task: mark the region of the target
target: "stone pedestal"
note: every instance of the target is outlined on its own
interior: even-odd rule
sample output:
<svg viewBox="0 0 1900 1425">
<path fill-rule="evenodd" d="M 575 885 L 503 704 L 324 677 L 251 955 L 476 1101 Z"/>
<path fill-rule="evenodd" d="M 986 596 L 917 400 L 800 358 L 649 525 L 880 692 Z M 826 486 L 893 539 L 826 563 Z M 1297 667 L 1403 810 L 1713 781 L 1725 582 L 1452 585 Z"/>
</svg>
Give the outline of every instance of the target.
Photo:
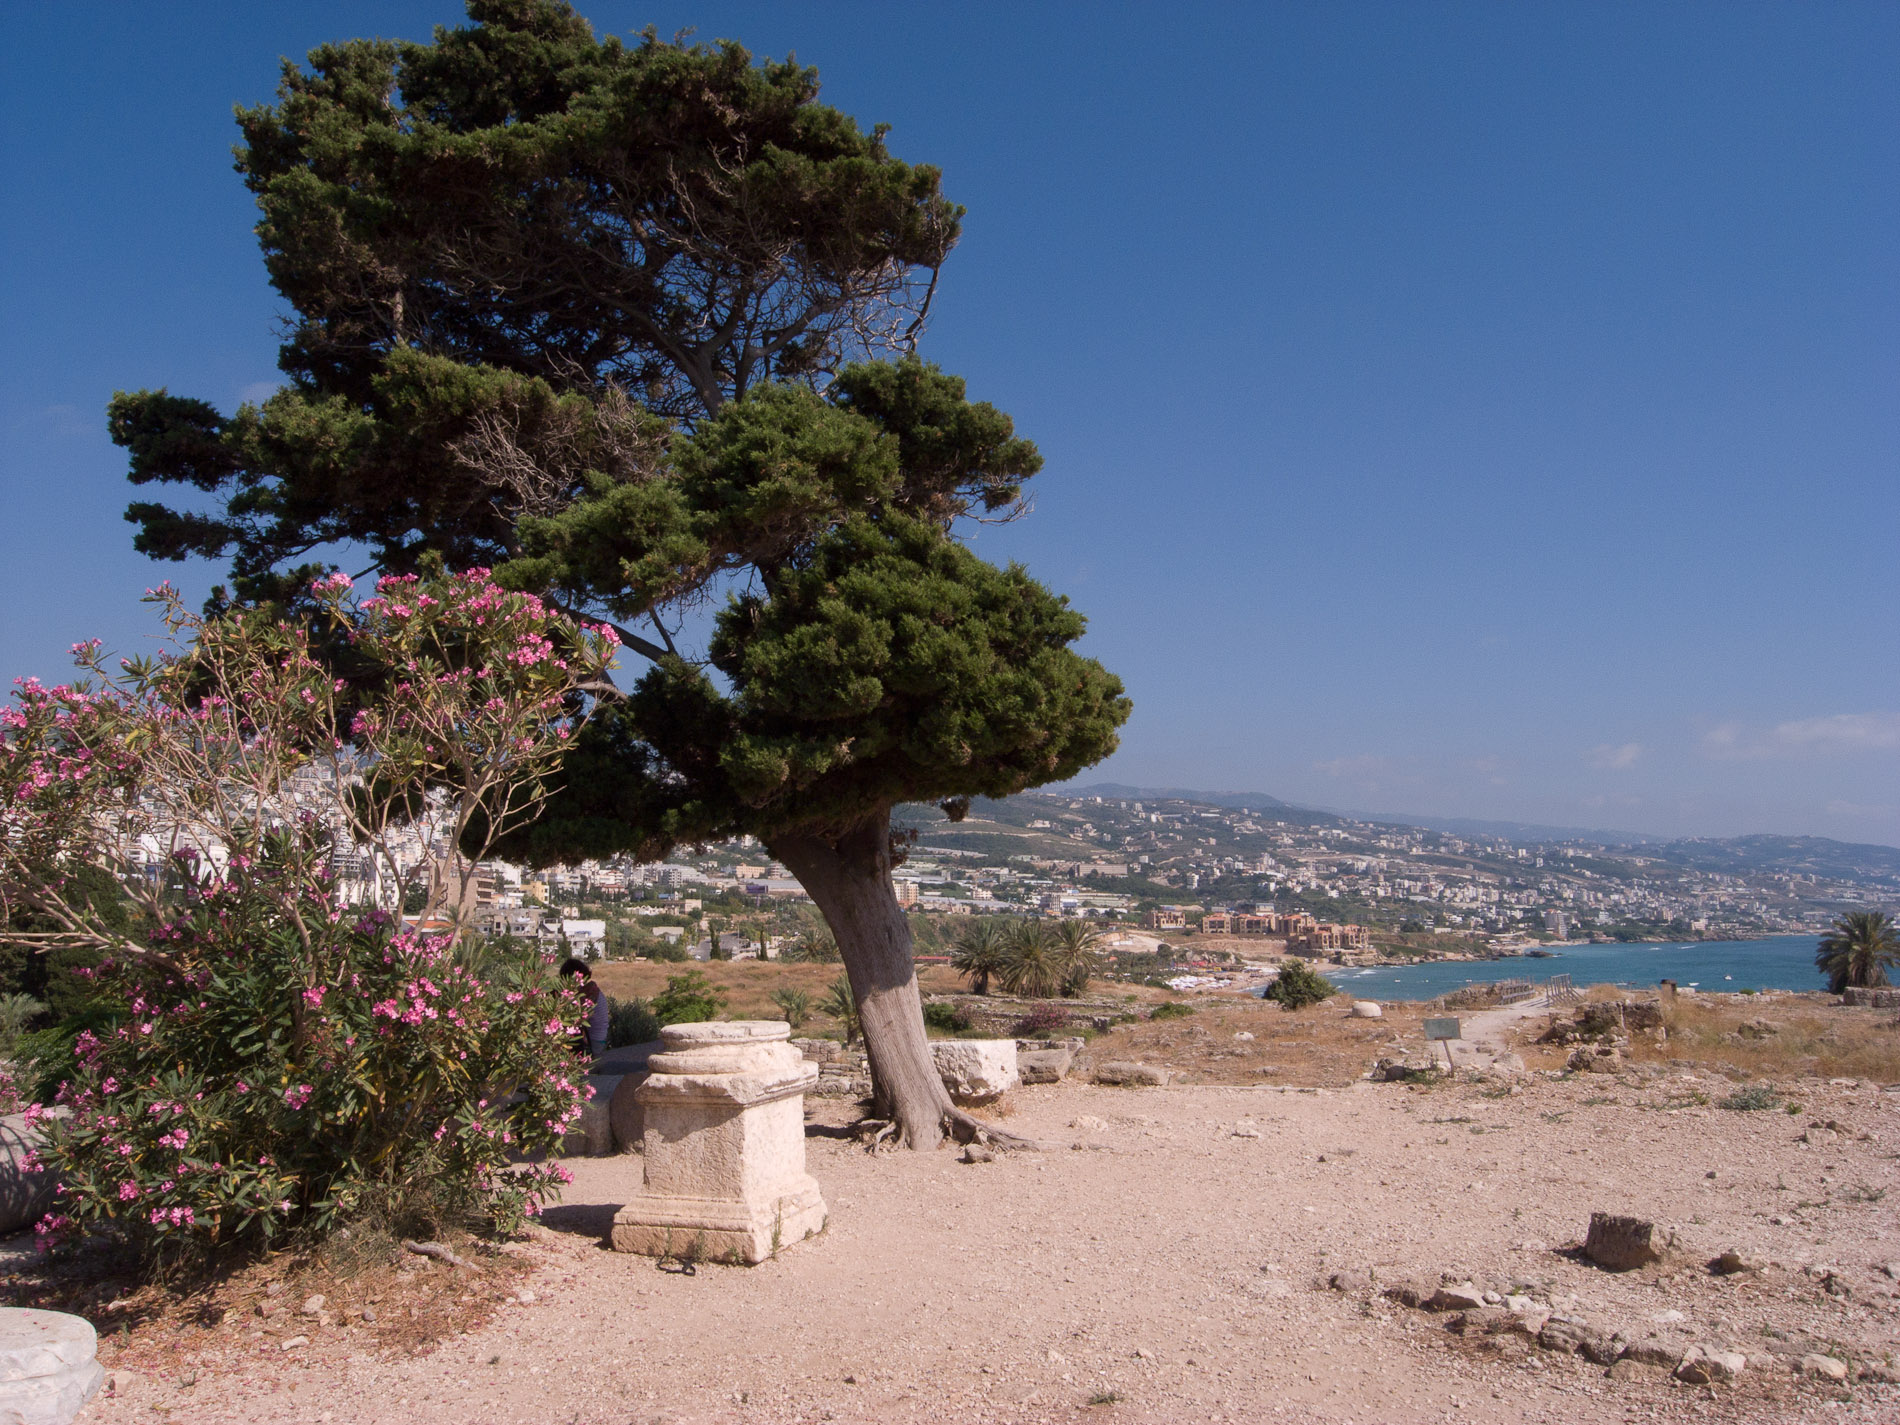
<svg viewBox="0 0 1900 1425">
<path fill-rule="evenodd" d="M 95 1329 L 82 1318 L 63 1313 L 34 1309 L 0 1308 L 0 1425 L 67 1425 L 102 1384 L 104 1374 L 96 1359 Z"/>
<path fill-rule="evenodd" d="M 757 1263 L 821 1230 L 827 1213 L 818 1185 L 805 1171 L 803 1096 L 818 1078 L 818 1069 L 789 1044 L 789 1025 L 776 1021 L 737 1021 L 673 1025 L 661 1030 L 665 1049 L 649 1059 L 650 1074 L 636 1092 L 644 1114 L 642 1192 L 618 1211 L 610 1239 L 615 1250 L 700 1260 Z"/>
</svg>

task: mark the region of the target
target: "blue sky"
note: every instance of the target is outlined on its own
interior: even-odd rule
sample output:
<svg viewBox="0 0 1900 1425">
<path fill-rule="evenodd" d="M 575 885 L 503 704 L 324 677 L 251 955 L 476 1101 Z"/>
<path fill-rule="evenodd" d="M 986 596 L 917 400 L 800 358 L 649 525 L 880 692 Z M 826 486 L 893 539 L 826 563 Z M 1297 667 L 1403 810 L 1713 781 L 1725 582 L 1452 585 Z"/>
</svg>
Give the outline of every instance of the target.
<svg viewBox="0 0 1900 1425">
<path fill-rule="evenodd" d="M 925 353 L 1012 414 L 1048 457 L 1030 520 L 976 536 L 987 556 L 1022 560 L 1091 616 L 1087 649 L 1124 676 L 1137 705 L 1120 753 L 1090 779 L 1268 792 L 1315 805 L 1708 835 L 1777 830 L 1900 844 L 1900 675 L 1895 557 L 1900 521 L 1900 9 L 1890 5 L 635 5 L 581 4 L 599 30 L 684 29 L 818 65 L 831 103 L 892 128 L 900 155 L 937 164 L 970 218 L 946 274 Z M 0 673 L 60 676 L 68 644 L 96 634 L 127 650 L 150 628 L 136 597 L 167 574 L 197 594 L 217 571 L 153 565 L 131 553 L 122 456 L 103 436 L 103 406 L 114 389 L 162 385 L 230 408 L 274 383 L 276 307 L 249 233 L 253 210 L 230 165 L 231 104 L 269 98 L 279 57 L 361 33 L 413 38 L 461 14 L 453 2 L 174 4 L 28 6 L 13 13 L 0 78 L 8 201 L 0 212 Z"/>
</svg>

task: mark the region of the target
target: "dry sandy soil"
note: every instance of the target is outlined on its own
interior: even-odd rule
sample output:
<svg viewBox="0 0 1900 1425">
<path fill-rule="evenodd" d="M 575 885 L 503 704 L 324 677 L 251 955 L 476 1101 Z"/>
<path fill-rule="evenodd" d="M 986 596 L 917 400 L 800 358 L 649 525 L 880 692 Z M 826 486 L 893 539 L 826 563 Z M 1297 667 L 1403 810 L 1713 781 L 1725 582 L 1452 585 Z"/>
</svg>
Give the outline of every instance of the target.
<svg viewBox="0 0 1900 1425">
<path fill-rule="evenodd" d="M 1411 1016 L 1369 1026 L 1324 1007 L 1298 1016 L 1208 1000 L 1196 1018 L 1120 1032 L 1090 1054 L 1168 1051 L 1144 1034 L 1172 1033 L 1192 1078 L 1231 1066 L 1235 1082 L 1117 1090 L 1074 1081 L 1019 1090 L 1003 1107 L 1009 1130 L 1065 1146 L 968 1165 L 954 1151 L 868 1155 L 846 1131 L 855 1106 L 814 1103 L 807 1150 L 832 1211 L 828 1231 L 757 1268 L 669 1269 L 601 1247 L 612 1213 L 638 1181 L 640 1158 L 578 1160 L 566 1202 L 503 1261 L 469 1271 L 430 1265 L 283 1291 L 293 1314 L 304 1290 L 327 1290 L 331 1323 L 282 1325 L 237 1308 L 102 1339 L 115 1388 L 86 1407 L 81 1422 L 476 1422 L 480 1425 L 647 1425 L 651 1422 L 1276 1420 L 1342 1422 L 1900 1421 L 1900 1385 L 1865 1379 L 1829 1386 L 1792 1375 L 1789 1362 L 1816 1350 L 1877 1371 L 1900 1363 L 1900 1092 L 1809 1077 L 1782 1082 L 1798 1113 L 1722 1109 L 1731 1085 L 1704 1066 L 1638 1065 L 1621 1075 L 1529 1073 L 1427 1086 L 1344 1082 L 1331 1060 L 1366 1062 Z M 1627 1378 L 1507 1336 L 1468 1342 L 1437 1315 L 1392 1303 L 1379 1288 L 1406 1278 L 1435 1285 L 1444 1273 L 1504 1292 L 1516 1288 L 1609 1331 L 1740 1350 L 1752 1363 L 1734 1385 L 1684 1386 L 1657 1368 Z M 1678 1247 L 1664 1265 L 1613 1275 L 1574 1253 L 1593 1209 L 1640 1214 L 1675 1229 Z M 1245 1083 L 1262 1061 L 1286 1071 L 1307 1058 L 1327 1088 Z M 1763 1270 L 1720 1278 L 1704 1264 L 1729 1248 L 1763 1260 Z M 344 1316 L 375 1294 L 375 1323 Z M 447 1327 L 418 1347 L 415 1322 Z"/>
</svg>

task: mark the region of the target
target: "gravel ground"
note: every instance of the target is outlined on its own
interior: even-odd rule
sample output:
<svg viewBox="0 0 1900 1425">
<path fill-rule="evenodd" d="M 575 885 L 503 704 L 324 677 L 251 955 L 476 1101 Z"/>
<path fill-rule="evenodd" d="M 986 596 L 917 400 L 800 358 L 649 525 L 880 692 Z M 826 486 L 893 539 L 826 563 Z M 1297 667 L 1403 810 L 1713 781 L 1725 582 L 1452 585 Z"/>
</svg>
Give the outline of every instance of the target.
<svg viewBox="0 0 1900 1425">
<path fill-rule="evenodd" d="M 638 1157 L 578 1161 L 567 1200 L 517 1253 L 526 1259 L 528 1295 L 420 1355 L 397 1355 L 377 1338 L 404 1310 L 392 1287 L 378 1323 L 311 1327 L 309 1345 L 287 1350 L 248 1319 L 102 1350 L 116 1385 L 83 1412 L 81 1422 L 469 1422 L 473 1425 L 648 1425 L 652 1422 L 1285 1420 L 1343 1422 L 1900 1421 L 1900 1385 L 1798 1381 L 1788 1363 L 1818 1349 L 1861 1367 L 1900 1364 L 1900 1246 L 1900 1093 L 1806 1082 L 1799 1113 L 1726 1111 L 1697 1100 L 1718 1086 L 1674 1076 L 1523 1076 L 1515 1090 L 1469 1081 L 1433 1088 L 1367 1084 L 1322 1092 L 1226 1087 L 1107 1089 L 1071 1082 L 1013 1094 L 1010 1130 L 1078 1146 L 966 1165 L 951 1151 L 870 1156 L 843 1134 L 844 1106 L 816 1107 L 808 1156 L 832 1208 L 828 1232 L 755 1269 L 704 1266 L 689 1276 L 601 1249 L 602 1235 L 641 1169 Z M 1443 1274 L 1533 1296 L 1611 1331 L 1742 1350 L 1752 1362 L 1736 1384 L 1692 1388 L 1656 1369 L 1618 1380 L 1582 1360 L 1493 1337 L 1487 1350 L 1445 1330 L 1445 1317 L 1393 1304 L 1377 1288 L 1405 1277 L 1436 1283 Z M 1667 1264 L 1616 1276 L 1573 1256 L 1592 1210 L 1638 1213 L 1676 1229 L 1679 1247 Z M 1717 1278 L 1702 1264 L 1728 1248 L 1764 1259 L 1762 1271 Z M 1325 1285 L 1340 1270 L 1375 1278 L 1343 1292 Z M 406 1275 L 439 1288 L 451 1269 L 433 1266 Z"/>
</svg>

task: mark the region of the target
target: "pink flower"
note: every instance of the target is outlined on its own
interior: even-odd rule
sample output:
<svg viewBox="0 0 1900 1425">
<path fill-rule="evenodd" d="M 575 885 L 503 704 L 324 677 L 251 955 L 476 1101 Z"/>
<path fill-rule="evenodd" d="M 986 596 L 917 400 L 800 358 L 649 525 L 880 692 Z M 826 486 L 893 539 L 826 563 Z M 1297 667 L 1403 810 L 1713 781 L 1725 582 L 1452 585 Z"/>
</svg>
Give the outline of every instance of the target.
<svg viewBox="0 0 1900 1425">
<path fill-rule="evenodd" d="M 300 1084 L 286 1090 L 284 1096 L 285 1105 L 294 1110 L 298 1110 L 304 1107 L 310 1100 L 314 1092 L 313 1087 L 307 1084 Z"/>
<path fill-rule="evenodd" d="M 303 998 L 306 1003 L 313 1008 L 320 1008 L 326 993 L 326 987 L 318 986 L 313 988 L 307 989 L 303 992 Z"/>
</svg>

